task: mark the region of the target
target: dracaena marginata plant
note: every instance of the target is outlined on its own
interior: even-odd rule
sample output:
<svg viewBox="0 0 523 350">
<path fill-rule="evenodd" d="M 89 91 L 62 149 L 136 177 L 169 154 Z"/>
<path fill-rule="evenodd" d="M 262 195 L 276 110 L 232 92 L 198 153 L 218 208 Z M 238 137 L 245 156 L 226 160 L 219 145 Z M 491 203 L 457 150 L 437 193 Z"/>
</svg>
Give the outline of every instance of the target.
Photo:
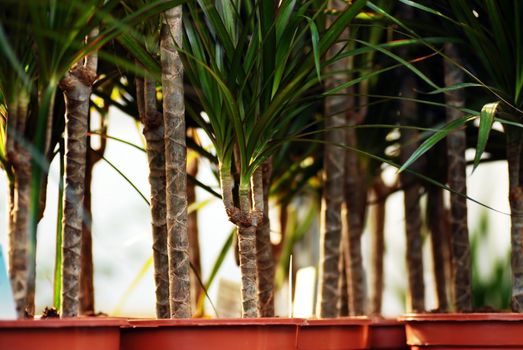
<svg viewBox="0 0 523 350">
<path fill-rule="evenodd" d="M 197 110 L 187 110 L 213 141 L 219 163 L 219 174 L 223 200 L 228 217 L 238 228 L 240 264 L 242 275 L 242 316 L 255 317 L 259 315 L 257 298 L 256 228 L 264 221 L 263 180 L 261 166 L 286 140 L 286 126 L 309 105 L 303 97 L 319 82 L 325 55 L 351 21 L 365 5 L 365 1 L 356 1 L 339 13 L 335 21 L 327 30 L 319 31 L 315 21 L 324 14 L 326 4 L 317 4 L 311 1 L 235 1 L 215 3 L 203 0 L 196 3 L 188 3 L 184 23 L 185 45 L 180 51 L 184 62 L 186 76 L 195 89 L 207 119 Z M 233 165 L 239 176 L 239 184 L 235 187 Z"/>
<path fill-rule="evenodd" d="M 136 23 L 175 5 L 170 1 L 153 1 L 141 7 L 129 15 L 118 18 L 110 14 L 120 2 L 96 0 L 59 2 L 26 0 L 9 4 L 9 11 L 3 11 L 0 31 L 2 75 L 0 81 L 4 108 L 3 128 L 2 163 L 12 181 L 10 194 L 13 205 L 10 209 L 11 275 L 15 291 L 19 317 L 23 317 L 25 307 L 30 315 L 34 312 L 34 291 L 36 236 L 37 222 L 44 210 L 45 174 L 48 163 L 56 153 L 52 152 L 62 131 L 55 129 L 64 123 L 55 123 L 64 115 L 54 115 L 53 103 L 60 98 L 56 92 L 59 86 L 64 92 L 67 125 L 66 142 L 65 200 L 63 223 L 63 261 L 57 261 L 62 267 L 62 316 L 75 316 L 78 312 L 78 291 L 81 224 L 83 219 L 81 211 L 76 203 L 82 203 L 86 129 L 92 83 L 96 80 L 97 51 L 105 44 Z M 104 55 L 108 59 L 119 60 L 113 55 Z M 14 204 L 13 197 L 21 199 Z"/>
<path fill-rule="evenodd" d="M 512 282 L 512 309 L 516 312 L 523 312 L 523 244 L 521 226 L 523 219 L 523 202 L 521 194 L 523 187 L 520 172 L 522 138 L 523 76 L 521 22 L 523 18 L 523 5 L 516 1 L 501 1 L 497 2 L 482 0 L 466 1 L 461 0 L 444 2 L 426 1 L 403 1 L 408 5 L 431 15 L 445 25 L 439 26 L 438 33 L 447 36 L 452 43 L 439 52 L 445 59 L 446 87 L 434 91 L 446 93 L 448 108 L 461 112 L 464 116 L 449 116 L 448 123 L 426 140 L 401 168 L 406 168 L 443 138 L 449 136 L 448 144 L 450 145 L 458 130 L 474 119 L 480 118 L 474 168 L 480 164 L 494 120 L 503 123 L 506 139 L 506 149 L 509 172 L 509 201 L 511 210 Z M 454 271 L 455 308 L 459 311 L 470 311 L 470 275 L 466 278 L 465 285 L 456 278 L 470 273 L 470 251 L 466 231 L 458 227 L 457 231 L 463 240 L 467 242 L 466 246 L 453 248 L 453 254 L 458 256 L 459 262 Z M 459 90 L 472 99 L 478 96 L 466 93 L 472 87 L 480 91 L 483 100 L 491 100 L 483 106 L 480 112 L 463 106 L 463 99 L 454 93 Z M 453 193 L 462 197 L 466 196 L 465 188 L 458 184 L 453 187 Z M 418 33 L 397 20 L 396 22 L 414 36 Z M 465 77 L 460 77 L 459 69 Z M 427 45 L 437 51 L 433 45 Z"/>
</svg>

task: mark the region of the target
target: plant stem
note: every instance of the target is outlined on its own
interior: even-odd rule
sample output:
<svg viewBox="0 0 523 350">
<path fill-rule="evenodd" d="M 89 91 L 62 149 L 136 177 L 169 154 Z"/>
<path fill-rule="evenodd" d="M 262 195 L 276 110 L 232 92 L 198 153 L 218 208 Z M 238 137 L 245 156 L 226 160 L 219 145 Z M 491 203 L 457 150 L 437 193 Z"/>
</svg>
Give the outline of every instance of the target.
<svg viewBox="0 0 523 350">
<path fill-rule="evenodd" d="M 239 198 L 241 215 L 243 220 L 237 223 L 238 229 L 238 235 L 239 255 L 242 285 L 242 317 L 247 318 L 252 318 L 259 317 L 258 310 L 257 268 L 256 255 L 256 227 L 250 223 L 250 219 L 251 205 L 249 195 L 249 181 L 240 181 Z"/>
<path fill-rule="evenodd" d="M 27 110 L 29 99 L 25 93 L 21 92 L 14 101 L 8 102 L 8 107 L 6 151 L 7 158 L 13 169 L 14 175 L 14 181 L 10 186 L 10 192 L 12 191 L 13 204 L 10 216 L 11 221 L 10 226 L 9 271 L 18 318 L 24 318 L 28 302 L 29 290 L 29 238 L 30 222 L 29 213 L 31 193 L 31 159 L 30 154 L 23 142 L 27 117 Z"/>
<path fill-rule="evenodd" d="M 341 209 L 344 198 L 342 191 L 345 173 L 345 151 L 336 145 L 345 143 L 345 130 L 341 128 L 346 123 L 344 111 L 345 97 L 337 96 L 330 96 L 325 99 L 325 115 L 333 117 L 325 117 L 325 136 L 323 186 L 321 213 L 319 277 L 317 312 L 319 317 L 337 317 L 339 313 L 339 281 L 340 271 L 339 266 L 342 229 Z M 327 89 L 333 88 L 343 82 L 344 77 L 338 75 L 326 81 Z M 342 1 L 333 1 L 332 6 L 339 9 L 347 6 Z M 340 45 L 334 45 L 329 52 L 330 57 L 339 50 Z M 328 67 L 335 72 L 337 67 Z"/>
<path fill-rule="evenodd" d="M 188 214 L 188 231 L 190 246 L 190 259 L 194 270 L 191 270 L 191 276 L 192 306 L 195 311 L 197 309 L 199 300 L 204 297 L 204 291 L 198 280 L 198 276 L 201 276 L 201 263 L 199 237 L 198 216 L 198 211 L 194 210 L 193 212 Z M 196 202 L 196 185 L 194 181 L 188 181 L 187 186 L 187 198 L 189 207 Z M 194 178 L 197 176 L 199 168 L 199 158 L 195 155 L 189 163 L 187 169 L 188 174 Z M 189 132 L 195 133 L 194 128 Z M 202 304 L 202 313 L 203 311 L 203 302 Z"/>
<path fill-rule="evenodd" d="M 444 206 L 442 189 L 434 186 L 428 186 L 427 210 L 426 215 L 431 237 L 433 262 L 433 267 L 435 283 L 438 308 L 436 309 L 440 312 L 448 312 L 449 306 L 448 304 L 445 268 L 445 244 L 444 233 L 446 217 L 446 212 Z"/>
<path fill-rule="evenodd" d="M 156 89 L 156 82 L 147 76 L 144 80 L 136 78 L 136 82 L 138 101 L 144 104 L 138 109 L 143 111 L 140 117 L 144 126 L 143 132 L 146 142 L 146 150 L 149 167 L 149 180 L 151 191 L 151 207 L 154 271 L 156 302 L 156 318 L 171 318 L 169 295 L 169 264 L 167 246 L 166 187 L 165 147 L 163 114 L 157 110 Z"/>
<path fill-rule="evenodd" d="M 363 233 L 363 214 L 366 204 L 362 200 L 366 186 L 363 181 L 357 155 L 355 152 L 347 151 L 345 161 L 345 204 L 347 208 L 344 212 L 347 218 L 348 228 L 348 276 L 350 277 L 348 281 L 349 293 L 349 307 L 350 315 L 361 315 L 365 314 L 366 293 L 365 273 L 363 267 L 363 261 L 361 249 L 361 237 Z M 353 148 L 357 147 L 356 134 L 354 127 L 346 129 L 347 137 L 347 144 Z M 351 124 L 354 122 L 348 120 Z"/>
<path fill-rule="evenodd" d="M 380 315 L 382 310 L 382 300 L 384 284 L 383 265 L 385 250 L 385 239 L 384 235 L 386 208 L 386 194 L 387 190 L 385 185 L 382 180 L 380 174 L 378 177 L 373 186 L 374 193 L 377 200 L 374 211 L 374 224 L 372 250 L 372 266 L 373 270 L 372 279 L 371 314 L 376 315 Z"/>
<path fill-rule="evenodd" d="M 67 73 L 59 84 L 64 93 L 66 109 L 65 172 L 65 190 L 63 228 L 62 294 L 61 317 L 76 317 L 79 312 L 80 270 L 81 263 L 80 259 L 82 234 L 83 206 L 78 203 L 83 203 L 85 182 L 87 134 L 88 130 L 88 119 L 91 89 L 96 77 L 97 52 L 93 52 L 85 60 L 84 64 L 79 64 Z M 96 30 L 90 34 L 90 39 L 96 35 Z"/>
<path fill-rule="evenodd" d="M 467 221 L 467 200 L 465 196 L 467 192 L 466 183 L 466 161 L 465 157 L 466 143 L 465 129 L 458 129 L 451 132 L 447 137 L 448 175 L 448 186 L 456 191 L 450 194 L 450 212 L 451 246 L 453 273 L 454 307 L 457 312 L 472 312 L 472 283 L 469 239 Z M 446 103 L 455 107 L 447 109 L 447 122 L 451 122 L 464 116 L 459 109 L 465 105 L 465 98 L 463 89 L 453 90 L 446 94 Z M 444 69 L 446 86 L 453 86 L 464 82 L 464 73 L 460 67 L 445 60 Z M 456 48 L 453 44 L 447 43 L 444 48 L 445 54 L 457 62 L 461 61 Z"/>
<path fill-rule="evenodd" d="M 423 312 L 425 308 L 424 294 L 423 263 L 422 254 L 421 217 L 419 201 L 420 191 L 420 186 L 413 175 L 408 172 L 404 172 L 400 174 L 400 180 L 404 189 L 405 226 L 406 232 L 406 245 L 407 243 L 406 255 L 408 271 L 408 295 L 410 299 L 406 309 L 410 312 Z M 417 132 L 412 130 L 403 130 L 401 133 L 401 143 L 403 146 L 401 154 L 401 161 L 405 162 L 408 158 L 417 147 L 417 143 L 412 141 L 417 138 Z M 415 103 L 408 100 L 402 100 L 400 103 L 400 117 L 402 121 L 402 125 L 409 125 L 417 115 L 417 107 Z M 401 90 L 401 96 L 408 98 L 415 98 L 416 82 L 414 76 L 408 75 L 403 80 Z"/>
<path fill-rule="evenodd" d="M 260 185 L 258 181 L 253 181 L 253 197 L 256 197 L 256 194 L 261 192 L 263 197 L 263 222 L 257 227 L 256 238 L 257 271 L 258 277 L 258 285 L 259 313 L 261 317 L 274 317 L 274 278 L 275 270 L 273 250 L 272 244 L 270 238 L 269 199 L 269 193 L 272 169 L 272 159 L 269 159 L 262 164 L 261 168 L 255 172 L 255 177 L 261 175 L 262 179 L 261 183 L 262 189 L 259 188 Z"/>
<path fill-rule="evenodd" d="M 512 278 L 512 311 L 521 313 L 523 310 L 523 187 L 522 164 L 523 134 L 519 128 L 515 127 L 507 127 L 506 131 L 507 137 L 507 158 L 509 170 L 509 201 L 511 209 L 511 245 L 512 251 L 511 256 Z"/>
<path fill-rule="evenodd" d="M 161 35 L 160 49 L 162 72 L 163 100 L 163 108 L 165 128 L 165 144 L 167 231 L 169 276 L 170 311 L 172 318 L 191 318 L 189 241 L 187 231 L 187 201 L 186 178 L 186 142 L 185 115 L 183 84 L 183 67 L 176 46 L 182 47 L 182 5 L 177 7 L 164 11 Z"/>
</svg>

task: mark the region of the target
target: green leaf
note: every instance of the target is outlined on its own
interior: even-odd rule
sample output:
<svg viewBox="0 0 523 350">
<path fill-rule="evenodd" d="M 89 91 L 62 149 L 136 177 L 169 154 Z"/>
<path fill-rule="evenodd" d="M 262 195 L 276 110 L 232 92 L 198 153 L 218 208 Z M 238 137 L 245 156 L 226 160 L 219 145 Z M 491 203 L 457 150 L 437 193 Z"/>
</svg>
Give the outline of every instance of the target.
<svg viewBox="0 0 523 350">
<path fill-rule="evenodd" d="M 480 122 L 478 136 L 478 143 L 477 143 L 473 166 L 473 171 L 476 169 L 480 162 L 483 153 L 485 149 L 494 120 L 497 109 L 499 107 L 500 101 L 484 105 L 480 113 Z"/>
<path fill-rule="evenodd" d="M 464 125 L 475 118 L 474 116 L 467 116 L 454 120 L 448 123 L 422 143 L 403 165 L 399 168 L 398 172 L 402 172 L 429 150 L 436 144 L 444 138 L 451 132 L 456 129 Z"/>
<path fill-rule="evenodd" d="M 62 272 L 62 233 L 63 227 L 62 223 L 63 213 L 64 180 L 65 168 L 64 160 L 65 152 L 63 138 L 59 143 L 59 153 L 60 175 L 58 190 L 58 204 L 57 215 L 56 230 L 55 253 L 55 259 L 53 287 L 53 304 L 56 310 L 60 310 L 62 292 L 61 294 Z"/>
<path fill-rule="evenodd" d="M 374 44 L 360 40 L 354 40 L 357 42 L 364 45 L 372 48 L 390 57 L 398 62 L 415 74 L 429 85 L 435 89 L 440 89 L 431 79 L 418 69 L 411 63 L 399 56 L 384 48 Z"/>
<path fill-rule="evenodd" d="M 149 201 L 146 197 L 130 179 L 120 170 L 114 164 L 104 157 L 101 158 L 122 177 L 123 177 L 125 181 L 129 183 L 133 188 L 147 204 L 147 205 L 151 205 Z"/>
<path fill-rule="evenodd" d="M 314 62 L 318 79 L 321 83 L 321 67 L 320 63 L 319 40 L 319 34 L 318 29 L 314 21 L 309 17 L 305 17 L 309 23 L 311 34 L 311 38 L 313 50 Z"/>
<path fill-rule="evenodd" d="M 484 87 L 484 85 L 476 83 L 457 83 L 457 84 L 450 86 L 443 87 L 432 91 L 428 92 L 428 94 L 436 94 L 443 93 L 447 92 L 464 88 L 473 87 Z"/>
</svg>

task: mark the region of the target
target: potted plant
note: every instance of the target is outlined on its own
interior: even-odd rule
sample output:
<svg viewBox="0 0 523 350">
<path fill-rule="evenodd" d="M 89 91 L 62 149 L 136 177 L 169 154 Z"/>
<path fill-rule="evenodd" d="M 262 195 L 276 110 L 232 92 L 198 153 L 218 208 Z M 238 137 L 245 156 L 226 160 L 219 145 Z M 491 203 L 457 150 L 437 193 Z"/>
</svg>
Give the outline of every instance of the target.
<svg viewBox="0 0 523 350">
<path fill-rule="evenodd" d="M 19 321 L 0 321 L 0 347 L 9 349 L 68 348 L 88 349 L 93 346 L 105 349 L 119 349 L 120 329 L 126 323 L 123 319 L 77 317 L 79 310 L 80 248 L 82 225 L 82 204 L 85 171 L 87 127 L 89 115 L 91 88 L 97 77 L 98 50 L 132 24 L 140 14 L 146 18 L 166 7 L 158 1 L 127 17 L 117 18 L 110 14 L 116 4 L 94 0 L 86 2 L 72 1 L 65 3 L 45 2 L 9 3 L 9 10 L 2 11 L 0 64 L 2 68 L 0 79 L 0 97 L 2 105 L 0 158 L 2 167 L 9 176 L 9 233 L 10 243 L 9 256 L 10 276 Z M 54 284 L 61 318 L 69 319 L 49 319 L 21 320 L 34 317 L 36 229 L 45 209 L 46 180 L 49 163 L 59 153 L 65 158 L 65 190 L 63 214 L 63 230 L 59 230 L 61 246 L 57 261 L 58 277 Z M 65 109 L 65 147 L 61 140 L 64 129 L 64 105 Z M 55 147 L 59 144 L 59 151 L 55 153 Z"/>
<path fill-rule="evenodd" d="M 445 88 L 438 91 L 444 92 L 448 108 L 446 125 L 424 142 L 416 152 L 401 168 L 405 169 L 442 138 L 447 137 L 449 171 L 448 182 L 451 193 L 451 252 L 452 260 L 454 301 L 452 309 L 458 313 L 442 314 L 413 314 L 405 316 L 408 343 L 414 348 L 435 347 L 454 349 L 484 346 L 496 349 L 523 345 L 516 335 L 521 326 L 519 281 L 521 242 L 518 226 L 520 202 L 518 194 L 521 188 L 518 172 L 520 159 L 521 85 L 520 56 L 516 48 L 521 46 L 521 37 L 516 34 L 521 20 L 521 5 L 511 2 L 494 3 L 479 0 L 450 2 L 426 7 L 416 4 L 411 4 L 418 11 L 428 14 L 439 23 L 449 24 L 447 32 L 451 36 L 466 38 L 468 45 L 460 41 L 445 44 L 442 54 L 445 60 Z M 470 252 L 466 221 L 466 198 L 464 153 L 465 145 L 463 125 L 479 116 L 480 122 L 474 167 L 479 165 L 494 119 L 502 123 L 507 141 L 506 148 L 509 171 L 509 200 L 511 209 L 512 279 L 512 310 L 516 314 L 498 313 L 473 313 L 471 283 Z M 479 97 L 487 101 L 479 113 L 467 107 L 471 100 Z M 485 94 L 467 95 L 464 87 L 482 87 Z M 500 13 L 509 13 L 514 16 L 506 21 L 501 19 Z M 513 336 L 508 336 L 509 329 Z"/>
</svg>

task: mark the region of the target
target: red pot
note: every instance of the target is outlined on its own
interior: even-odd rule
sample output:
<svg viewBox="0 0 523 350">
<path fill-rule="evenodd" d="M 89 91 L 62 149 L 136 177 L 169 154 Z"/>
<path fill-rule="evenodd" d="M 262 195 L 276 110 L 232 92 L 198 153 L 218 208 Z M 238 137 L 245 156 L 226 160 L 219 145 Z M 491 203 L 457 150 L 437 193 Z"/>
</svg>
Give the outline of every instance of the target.
<svg viewBox="0 0 523 350">
<path fill-rule="evenodd" d="M 17 321 L 0 321 L 0 349 L 7 350 L 119 350 L 120 344 L 120 327 L 127 323 L 122 320 L 99 318 L 74 318 L 72 319 L 19 320 Z"/>
<path fill-rule="evenodd" d="M 121 350 L 139 350 L 162 349 L 193 350 L 291 350 L 296 348 L 298 329 L 303 320 L 299 319 L 271 318 L 262 318 L 258 319 L 196 319 L 174 320 L 129 320 L 129 327 L 122 328 Z"/>
<path fill-rule="evenodd" d="M 377 318 L 372 320 L 369 326 L 370 349 L 377 350 L 402 350 L 409 349 L 406 342 L 405 327 L 404 322 L 394 319 L 385 319 Z"/>
<path fill-rule="evenodd" d="M 518 349 L 523 350 L 523 315 L 508 313 L 479 313 L 475 314 L 430 314 L 408 315 L 402 318 L 406 321 L 406 330 L 407 342 L 413 350 L 422 349 L 444 350 L 467 349 L 480 349 L 484 350 L 505 349 Z"/>
<path fill-rule="evenodd" d="M 298 340 L 298 350 L 346 350 L 369 349 L 368 328 L 370 321 L 366 318 L 341 318 L 337 319 L 329 319 L 307 320 L 300 328 Z"/>
</svg>

